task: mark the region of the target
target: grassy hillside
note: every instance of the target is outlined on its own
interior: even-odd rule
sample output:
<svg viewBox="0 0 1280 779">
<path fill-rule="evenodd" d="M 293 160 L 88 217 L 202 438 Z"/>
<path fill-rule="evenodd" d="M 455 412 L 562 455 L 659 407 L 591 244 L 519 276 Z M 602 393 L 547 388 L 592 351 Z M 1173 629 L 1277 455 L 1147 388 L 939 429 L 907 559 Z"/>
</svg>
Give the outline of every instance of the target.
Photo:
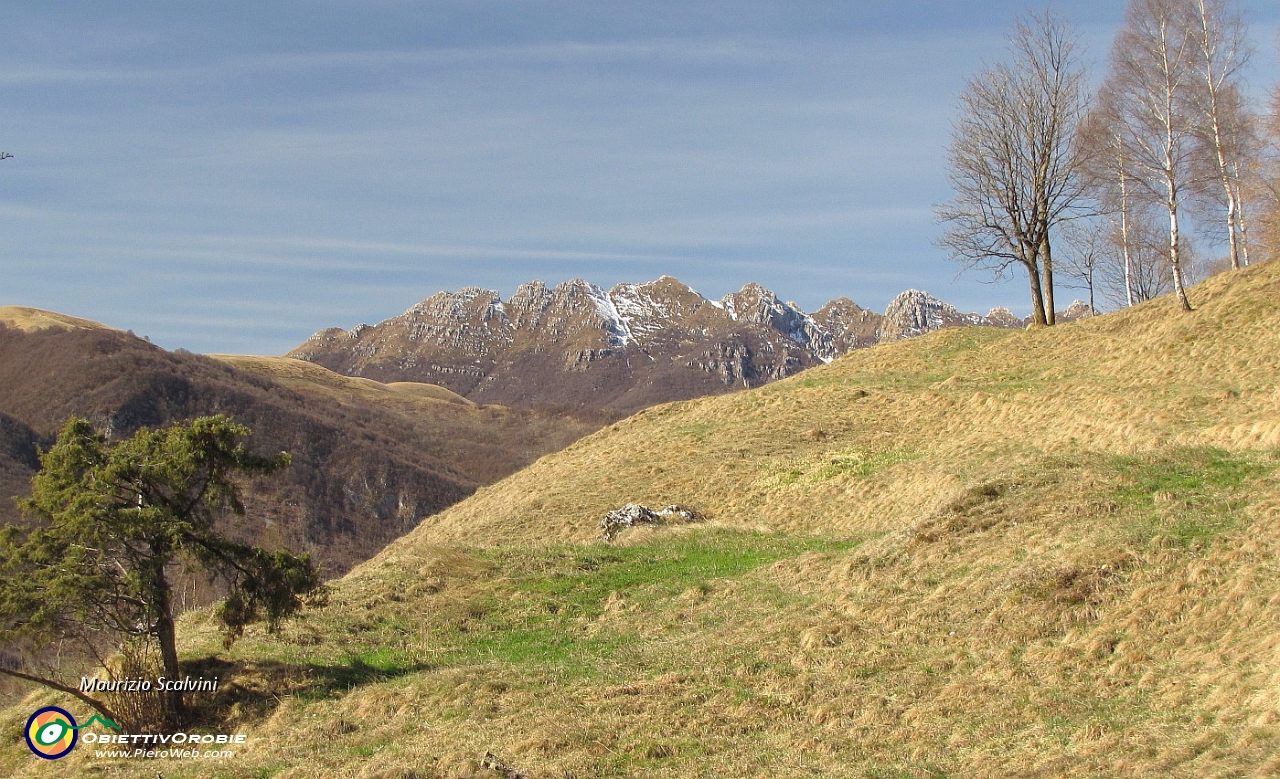
<svg viewBox="0 0 1280 779">
<path fill-rule="evenodd" d="M 96 322 L 33 308 L 17 306 L 0 306 L 0 325 L 28 333 L 50 330 L 109 330 L 110 328 Z"/>
<path fill-rule="evenodd" d="M 208 727 L 250 734 L 250 745 L 226 762 L 153 763 L 97 760 L 83 750 L 51 767 L 26 755 L 18 734 L 31 706 L 0 715 L 0 770 L 19 775 L 219 776 L 500 777 L 480 762 L 487 750 L 533 777 L 1270 776 L 1280 772 L 1280 311 L 1280 263 L 1213 278 L 1192 291 L 1198 310 L 1184 315 L 1164 299 L 1106 317 L 1039 331 L 954 330 L 868 350 L 758 390 L 655 408 L 611 426 L 438 514 L 336 584 L 330 606 L 289 624 L 279 637 L 255 632 L 226 652 L 198 613 L 185 621 L 185 651 L 195 669 L 224 678 L 219 695 L 202 701 Z M 693 506 L 704 522 L 626 531 L 610 545 L 599 540 L 599 517 L 627 501 Z"/>
<path fill-rule="evenodd" d="M 1180 317 L 1168 300 L 1159 300 L 1130 311 L 1036 332 L 977 328 L 954 329 L 861 352 L 753 392 L 670 405 L 642 412 L 533 466 L 422 527 L 412 541 L 484 543 L 491 538 L 590 540 L 601 513 L 626 501 L 694 504 L 729 524 L 799 532 L 858 532 L 894 530 L 907 519 L 931 515 L 976 485 L 1045 468 L 1042 460 L 1093 452 L 1132 454 L 1159 448 L 1217 447 L 1254 451 L 1280 447 L 1280 316 L 1274 303 L 1280 270 L 1263 264 L 1250 273 L 1217 278 L 1197 289 L 1198 311 Z"/>
<path fill-rule="evenodd" d="M 438 385 L 412 382 L 395 382 L 386 384 L 365 378 L 343 376 L 313 363 L 291 358 L 237 355 L 208 355 L 237 368 L 267 376 L 286 386 L 322 391 L 332 396 L 345 399 L 354 397 L 375 403 L 394 404 L 404 408 L 430 412 L 435 410 L 432 406 L 417 403 L 413 401 L 439 401 L 467 407 L 476 407 L 474 403 Z"/>
</svg>

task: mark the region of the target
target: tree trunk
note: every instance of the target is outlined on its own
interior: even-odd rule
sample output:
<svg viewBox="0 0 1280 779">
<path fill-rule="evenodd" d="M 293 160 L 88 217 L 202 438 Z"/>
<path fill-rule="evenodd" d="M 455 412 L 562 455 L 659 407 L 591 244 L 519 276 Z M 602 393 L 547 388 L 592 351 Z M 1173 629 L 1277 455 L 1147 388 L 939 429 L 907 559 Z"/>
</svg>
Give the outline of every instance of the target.
<svg viewBox="0 0 1280 779">
<path fill-rule="evenodd" d="M 1173 282 L 1179 304 L 1183 311 L 1191 311 L 1192 309 L 1186 294 L 1182 270 L 1178 210 L 1182 192 L 1178 176 L 1181 171 L 1176 161 L 1176 154 L 1179 147 L 1173 122 L 1176 115 L 1174 105 L 1174 93 L 1171 88 L 1165 94 L 1166 101 L 1164 163 L 1164 190 L 1170 222 L 1169 243 L 1169 259 L 1171 266 Z"/>
<path fill-rule="evenodd" d="M 1118 146 L 1121 150 L 1118 154 L 1118 163 L 1120 194 L 1121 241 L 1124 265 L 1124 277 L 1127 306 L 1133 306 L 1135 302 L 1133 282 L 1133 266 L 1131 252 L 1131 241 L 1129 223 L 1129 199 L 1127 173 L 1125 169 L 1122 142 L 1118 142 Z"/>
<path fill-rule="evenodd" d="M 1130 244 L 1128 216 L 1123 210 L 1121 216 L 1122 249 L 1124 268 L 1124 279 L 1127 305 L 1131 307 L 1135 302 L 1135 297 L 1133 281 L 1133 265 Z"/>
<path fill-rule="evenodd" d="M 173 683 L 181 678 L 176 646 L 176 632 L 173 617 L 166 616 L 157 621 L 156 634 L 160 647 L 165 680 Z M 186 724 L 186 715 L 183 692 L 174 688 L 163 692 L 166 726 L 176 729 Z"/>
<path fill-rule="evenodd" d="M 1023 262 L 1029 276 L 1033 313 L 1033 326 L 1045 326 L 1049 324 L 1046 314 L 1039 270 L 1036 261 L 1032 260 Z"/>
<path fill-rule="evenodd" d="M 1170 261 L 1174 285 L 1179 304 L 1183 311 L 1189 311 L 1193 310 L 1186 293 L 1181 264 L 1179 227 L 1178 222 L 1178 213 L 1176 203 L 1171 203 L 1169 207 L 1170 217 Z"/>
<path fill-rule="evenodd" d="M 1235 179 L 1232 183 L 1238 216 L 1239 247 L 1242 266 L 1249 266 L 1248 220 L 1247 221 L 1243 195 L 1239 180 L 1241 173 L 1237 169 Z"/>
<path fill-rule="evenodd" d="M 151 574 L 155 579 L 153 608 L 155 615 L 153 633 L 159 645 L 163 674 L 168 683 L 181 679 L 176 643 L 176 630 L 172 606 L 172 592 L 165 573 L 168 555 L 165 543 L 156 543 L 152 546 L 153 556 L 150 562 Z M 170 689 L 162 693 L 164 726 L 175 731 L 186 724 L 184 693 L 180 690 Z"/>
<path fill-rule="evenodd" d="M 1047 233 L 1042 242 L 1043 272 L 1043 292 L 1045 313 L 1047 325 L 1056 325 L 1056 312 L 1054 292 L 1052 254 L 1049 240 Z"/>
<path fill-rule="evenodd" d="M 1224 173 L 1224 188 L 1227 199 L 1227 222 L 1229 242 L 1229 255 L 1232 269 L 1239 269 L 1241 265 L 1241 258 L 1238 237 L 1238 206 L 1235 195 L 1234 189 L 1231 185 L 1227 174 Z"/>
</svg>

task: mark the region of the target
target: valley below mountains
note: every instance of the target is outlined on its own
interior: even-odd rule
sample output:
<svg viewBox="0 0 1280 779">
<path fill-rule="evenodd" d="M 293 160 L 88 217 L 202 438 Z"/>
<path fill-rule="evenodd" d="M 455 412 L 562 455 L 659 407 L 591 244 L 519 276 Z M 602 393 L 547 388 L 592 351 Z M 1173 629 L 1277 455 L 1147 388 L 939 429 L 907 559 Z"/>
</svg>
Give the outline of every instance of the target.
<svg viewBox="0 0 1280 779">
<path fill-rule="evenodd" d="M 127 438 L 143 426 L 154 428 L 204 415 L 225 414 L 254 430 L 250 448 L 268 453 L 288 450 L 294 459 L 290 467 L 248 486 L 245 518 L 228 517 L 237 538 L 270 548 L 281 546 L 315 554 L 326 576 L 341 575 L 425 518 L 606 423 L 610 418 L 587 414 L 569 415 L 479 406 L 441 387 L 413 383 L 385 384 L 341 376 L 315 365 L 285 358 L 212 356 L 166 351 L 138 337 L 82 319 L 28 308 L 10 307 L 0 309 L 0 523 L 24 522 L 10 496 L 28 495 L 31 477 L 38 468 L 37 449 L 50 446 L 57 431 L 71 415 L 85 417 L 112 441 Z"/>
</svg>

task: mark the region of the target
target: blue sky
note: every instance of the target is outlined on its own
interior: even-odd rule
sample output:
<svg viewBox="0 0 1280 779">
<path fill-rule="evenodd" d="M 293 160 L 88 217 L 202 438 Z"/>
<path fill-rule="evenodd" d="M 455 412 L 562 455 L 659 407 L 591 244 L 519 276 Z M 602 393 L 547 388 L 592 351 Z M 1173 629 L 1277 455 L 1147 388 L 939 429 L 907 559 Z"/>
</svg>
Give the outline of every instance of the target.
<svg viewBox="0 0 1280 779">
<path fill-rule="evenodd" d="M 284 353 L 321 327 L 379 321 L 442 289 L 481 286 L 509 294 L 523 281 L 584 278 L 606 287 L 671 274 L 713 298 L 756 280 L 810 311 L 840 294 L 879 311 L 903 288 L 923 288 L 969 311 L 1000 305 L 1027 312 L 1025 281 L 994 284 L 978 273 L 960 275 L 937 246 L 932 207 L 950 197 L 943 162 L 955 100 L 967 77 L 1002 56 L 1006 31 L 1025 3 L 974 0 L 869 3 L 802 0 L 609 2 L 604 0 L 432 2 L 386 0 L 283 2 L 10 2 L 0 32 L 0 148 L 16 156 L 0 165 L 0 303 L 47 308 L 146 334 L 162 346 L 203 352 Z M 1077 25 L 1099 71 L 1123 9 L 1120 2 L 1084 0 L 1054 6 Z M 1257 45 L 1250 87 L 1261 94 L 1276 80 L 1277 3 L 1253 0 L 1243 4 Z"/>
</svg>

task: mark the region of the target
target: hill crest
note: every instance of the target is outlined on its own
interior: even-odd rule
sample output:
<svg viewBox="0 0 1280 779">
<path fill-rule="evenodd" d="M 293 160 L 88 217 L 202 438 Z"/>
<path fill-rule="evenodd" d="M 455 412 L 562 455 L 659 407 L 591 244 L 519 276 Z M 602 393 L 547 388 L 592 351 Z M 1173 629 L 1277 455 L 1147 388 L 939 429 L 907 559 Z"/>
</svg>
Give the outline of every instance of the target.
<svg viewBox="0 0 1280 779">
<path fill-rule="evenodd" d="M 110 330 L 114 329 L 96 322 L 40 309 L 20 306 L 0 306 L 0 326 L 16 329 L 28 333 L 51 329 L 70 330 Z"/>
<path fill-rule="evenodd" d="M 1280 679 L 1270 661 L 1280 649 L 1273 606 L 1280 601 L 1280 342 L 1280 263 L 1214 278 L 1191 291 L 1198 310 L 1186 315 L 1165 298 L 1089 321 L 1028 331 L 960 327 L 862 350 L 763 388 L 649 408 L 538 462 L 429 520 L 337 584 L 339 606 L 315 618 L 300 635 L 338 638 L 373 654 L 395 645 L 401 676 L 335 702 L 284 712 L 270 721 L 279 730 L 319 714 L 357 723 L 359 712 L 444 709 L 451 719 L 407 734 L 388 771 L 427 753 L 447 776 L 483 773 L 467 754 L 491 752 L 531 775 L 670 775 L 1139 776 L 1270 775 L 1278 767 Z M 630 502 L 696 508 L 702 520 L 629 529 L 607 544 L 598 523 L 605 513 Z M 384 731 L 362 723 L 352 740 Z M 321 749 L 340 765 L 341 743 Z"/>
</svg>

